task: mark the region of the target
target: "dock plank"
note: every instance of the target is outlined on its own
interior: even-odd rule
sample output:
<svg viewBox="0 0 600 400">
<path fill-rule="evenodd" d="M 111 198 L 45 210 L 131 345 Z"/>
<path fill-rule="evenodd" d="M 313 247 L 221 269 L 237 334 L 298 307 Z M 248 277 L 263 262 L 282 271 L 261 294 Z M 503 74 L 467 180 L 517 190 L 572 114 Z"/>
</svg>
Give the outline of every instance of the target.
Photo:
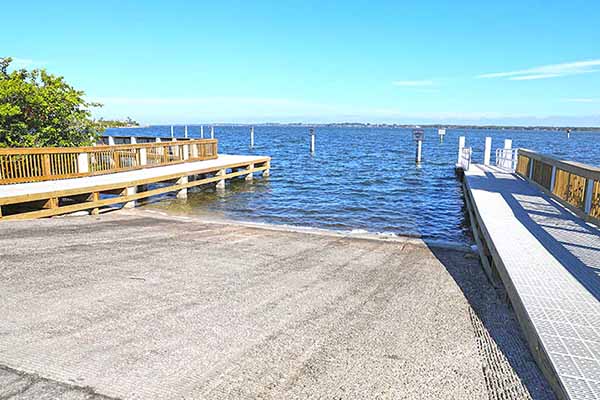
<svg viewBox="0 0 600 400">
<path fill-rule="evenodd" d="M 586 223 L 554 200 L 516 175 L 494 167 L 474 165 L 464 175 L 465 188 L 472 201 L 474 210 L 500 275 L 538 362 L 561 397 L 575 399 L 600 399 L 600 232 L 596 226 Z"/>
</svg>

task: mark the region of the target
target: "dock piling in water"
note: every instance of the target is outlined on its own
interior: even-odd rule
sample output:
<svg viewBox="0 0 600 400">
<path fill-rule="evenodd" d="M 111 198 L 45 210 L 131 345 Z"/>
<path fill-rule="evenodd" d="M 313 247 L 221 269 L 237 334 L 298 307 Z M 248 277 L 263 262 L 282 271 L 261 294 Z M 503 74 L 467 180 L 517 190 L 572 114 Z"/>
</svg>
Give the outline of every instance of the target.
<svg viewBox="0 0 600 400">
<path fill-rule="evenodd" d="M 172 139 L 174 136 L 174 128 L 172 124 L 170 129 L 171 137 Z"/>
<path fill-rule="evenodd" d="M 310 128 L 309 130 L 310 138 L 310 152 L 312 155 L 315 151 L 315 144 L 316 144 L 314 128 Z"/>
<path fill-rule="evenodd" d="M 214 139 L 214 126 L 211 126 L 210 135 L 211 133 L 211 139 Z"/>
<path fill-rule="evenodd" d="M 251 127 L 250 132 L 250 147 L 253 148 L 254 146 L 254 127 Z"/>
<path fill-rule="evenodd" d="M 422 129 L 415 129 L 411 132 L 413 133 L 413 138 L 416 143 L 416 163 L 418 167 L 421 164 L 422 154 L 422 144 L 424 137 L 424 130 Z"/>
<path fill-rule="evenodd" d="M 188 138 L 188 129 L 187 124 L 184 128 L 184 137 L 187 138 Z"/>
<path fill-rule="evenodd" d="M 200 128 L 200 138 L 203 139 L 204 137 L 204 132 L 203 125 L 201 125 Z"/>
</svg>

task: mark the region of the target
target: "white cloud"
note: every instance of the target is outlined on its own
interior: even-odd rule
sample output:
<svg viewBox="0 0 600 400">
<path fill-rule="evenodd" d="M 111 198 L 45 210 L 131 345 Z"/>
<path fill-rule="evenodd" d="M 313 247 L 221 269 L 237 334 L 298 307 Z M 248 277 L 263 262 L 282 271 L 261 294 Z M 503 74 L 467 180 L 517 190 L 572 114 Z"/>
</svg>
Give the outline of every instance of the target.
<svg viewBox="0 0 600 400">
<path fill-rule="evenodd" d="M 567 102 L 580 103 L 600 103 L 600 98 L 565 98 L 567 99 L 563 99 L 563 101 Z"/>
<path fill-rule="evenodd" d="M 583 61 L 574 62 L 548 65 L 525 69 L 505 72 L 491 73 L 478 75 L 477 78 L 482 78 L 486 79 L 495 78 L 504 78 L 517 81 L 554 78 L 566 76 L 583 74 L 596 72 L 600 72 L 600 59 Z"/>
<path fill-rule="evenodd" d="M 44 61 L 32 60 L 34 59 L 21 58 L 11 57 L 12 59 L 12 63 L 11 61 L 10 67 L 14 69 L 29 68 L 40 67 L 45 65 L 46 63 Z"/>
<path fill-rule="evenodd" d="M 396 86 L 413 87 L 427 86 L 431 86 L 435 83 L 431 80 L 406 80 L 402 81 L 395 81 L 391 83 Z"/>
</svg>

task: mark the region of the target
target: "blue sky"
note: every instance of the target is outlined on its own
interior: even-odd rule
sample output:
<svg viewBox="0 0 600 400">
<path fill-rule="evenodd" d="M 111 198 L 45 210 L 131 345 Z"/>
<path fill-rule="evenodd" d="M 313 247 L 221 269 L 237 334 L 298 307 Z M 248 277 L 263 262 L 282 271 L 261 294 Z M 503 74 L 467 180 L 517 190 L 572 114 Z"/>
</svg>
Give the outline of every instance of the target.
<svg viewBox="0 0 600 400">
<path fill-rule="evenodd" d="M 96 2 L 36 1 L 4 3 L 0 55 L 15 57 L 17 66 L 44 67 L 86 92 L 89 99 L 105 103 L 94 115 L 111 119 L 129 116 L 144 123 L 279 122 L 326 122 L 345 121 L 415 123 L 475 123 L 577 125 L 600 125 L 600 1 L 405 2 L 399 1 L 296 1 L 292 2 L 168 1 L 106 1 Z"/>
</svg>

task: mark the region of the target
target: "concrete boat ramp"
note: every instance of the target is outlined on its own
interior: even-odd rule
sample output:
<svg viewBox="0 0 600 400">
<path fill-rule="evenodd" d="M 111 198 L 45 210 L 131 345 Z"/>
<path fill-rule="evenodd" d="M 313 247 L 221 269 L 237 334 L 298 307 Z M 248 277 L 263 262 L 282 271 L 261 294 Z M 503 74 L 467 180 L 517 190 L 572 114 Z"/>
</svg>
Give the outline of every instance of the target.
<svg viewBox="0 0 600 400">
<path fill-rule="evenodd" d="M 574 399 L 600 399 L 600 232 L 596 226 L 585 222 L 551 196 L 518 175 L 494 166 L 472 165 L 464 174 L 465 196 L 485 269 L 491 281 L 505 288 L 534 355 L 559 397 Z M 530 176 L 535 173 L 531 167 Z"/>
<path fill-rule="evenodd" d="M 488 283 L 475 254 L 429 245 L 419 240 L 404 238 L 360 238 L 328 232 L 308 233 L 270 226 L 250 227 L 235 223 L 211 223 L 189 218 L 162 216 L 138 208 L 90 216 L 0 222 L 0 399 L 318 399 L 552 399 L 552 392 L 533 359 L 505 297 Z"/>
</svg>

